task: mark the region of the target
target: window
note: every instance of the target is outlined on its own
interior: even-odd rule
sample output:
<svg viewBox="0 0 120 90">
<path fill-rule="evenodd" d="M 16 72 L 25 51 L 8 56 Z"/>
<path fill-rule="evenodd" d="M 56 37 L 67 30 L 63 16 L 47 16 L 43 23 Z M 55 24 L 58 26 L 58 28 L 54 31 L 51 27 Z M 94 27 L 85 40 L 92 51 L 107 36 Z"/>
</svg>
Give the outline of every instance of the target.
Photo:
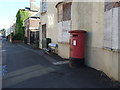
<svg viewBox="0 0 120 90">
<path fill-rule="evenodd" d="M 105 2 L 105 11 L 108 11 L 113 8 L 120 7 L 120 1 L 116 2 Z"/>
<path fill-rule="evenodd" d="M 47 10 L 47 5 L 46 0 L 42 0 L 42 13 L 46 12 Z"/>
<path fill-rule="evenodd" d="M 119 37 L 118 38 L 119 34 L 118 31 L 119 33 L 119 21 L 120 15 L 119 17 L 120 11 L 120 9 L 118 8 L 114 8 L 110 9 L 110 10 L 105 12 L 105 20 L 103 21 L 105 21 L 104 36 L 104 48 L 111 50 L 116 50 L 117 52 L 120 48 L 119 45 L 120 43 L 118 39 Z"/>
<path fill-rule="evenodd" d="M 71 3 L 67 3 L 63 5 L 63 21 L 70 20 L 71 20 Z"/>
<path fill-rule="evenodd" d="M 73 3 L 69 2 L 67 3 L 61 3 L 57 5 L 58 15 L 58 42 L 63 43 L 69 43 L 70 34 L 67 32 L 71 30 L 71 4 Z"/>
<path fill-rule="evenodd" d="M 114 2 L 105 2 L 105 10 L 103 11 L 107 11 L 113 8 L 113 6 Z"/>
<path fill-rule="evenodd" d="M 62 20 L 63 16 L 63 9 L 62 11 L 63 7 L 62 5 L 57 8 L 58 10 L 58 22 L 61 22 L 63 19 Z"/>
<path fill-rule="evenodd" d="M 46 24 L 42 25 L 42 39 L 45 39 L 46 37 Z"/>
<path fill-rule="evenodd" d="M 62 4 L 57 7 L 58 11 L 58 22 L 64 21 L 71 20 L 71 2 L 69 3 Z"/>
</svg>

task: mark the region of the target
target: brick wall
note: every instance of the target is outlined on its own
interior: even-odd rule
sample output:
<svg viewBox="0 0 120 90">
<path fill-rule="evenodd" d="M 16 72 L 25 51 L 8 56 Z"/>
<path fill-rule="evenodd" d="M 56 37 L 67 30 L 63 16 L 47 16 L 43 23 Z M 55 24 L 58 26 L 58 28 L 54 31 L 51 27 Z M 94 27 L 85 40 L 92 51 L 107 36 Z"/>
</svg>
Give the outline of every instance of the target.
<svg viewBox="0 0 120 90">
<path fill-rule="evenodd" d="M 30 27 L 39 27 L 39 24 L 40 20 L 39 19 L 35 19 L 35 20 L 30 19 Z"/>
</svg>

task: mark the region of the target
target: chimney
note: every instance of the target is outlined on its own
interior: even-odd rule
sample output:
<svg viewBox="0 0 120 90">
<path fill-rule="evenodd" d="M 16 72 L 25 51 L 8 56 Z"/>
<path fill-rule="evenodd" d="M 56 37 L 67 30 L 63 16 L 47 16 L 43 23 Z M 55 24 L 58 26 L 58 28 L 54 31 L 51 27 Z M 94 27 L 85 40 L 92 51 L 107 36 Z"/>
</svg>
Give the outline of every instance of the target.
<svg viewBox="0 0 120 90">
<path fill-rule="evenodd" d="M 34 0 L 30 0 L 30 10 L 37 11 L 36 5 L 36 1 Z"/>
</svg>

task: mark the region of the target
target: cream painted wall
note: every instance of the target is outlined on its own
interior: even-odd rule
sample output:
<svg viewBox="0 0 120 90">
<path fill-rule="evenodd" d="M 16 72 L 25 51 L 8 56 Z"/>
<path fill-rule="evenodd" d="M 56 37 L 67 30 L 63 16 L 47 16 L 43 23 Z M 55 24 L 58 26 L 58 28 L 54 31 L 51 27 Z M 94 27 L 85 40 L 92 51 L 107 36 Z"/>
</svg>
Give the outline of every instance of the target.
<svg viewBox="0 0 120 90">
<path fill-rule="evenodd" d="M 72 30 L 86 30 L 87 32 L 86 46 L 85 61 L 86 65 L 87 65 L 96 69 L 104 72 L 110 77 L 116 80 L 118 80 L 118 72 L 119 74 L 118 69 L 118 54 L 119 53 L 106 50 L 103 49 L 103 40 L 104 24 L 104 3 L 95 3 L 85 2 L 87 3 L 81 2 L 73 2 L 72 7 Z"/>
<path fill-rule="evenodd" d="M 58 3 L 56 2 L 47 2 L 47 7 L 50 7 L 46 9 L 48 10 L 47 14 L 47 37 L 52 39 L 52 43 L 57 43 L 58 29 L 58 21 L 57 17 L 58 19 L 57 14 L 57 8 L 56 10 L 55 5 Z"/>
<path fill-rule="evenodd" d="M 62 57 L 63 58 L 68 59 L 70 55 L 69 56 L 70 51 L 70 47 L 69 44 L 66 44 L 58 43 L 59 46 L 58 51 L 58 55 Z"/>
<path fill-rule="evenodd" d="M 52 43 L 57 43 L 57 11 L 55 7 L 56 3 L 57 2 L 52 3 L 54 2 L 47 2 L 47 7 L 51 7 L 49 8 L 47 8 L 47 12 L 42 14 L 41 13 L 41 18 L 40 31 L 40 48 L 42 48 L 42 25 L 46 24 L 46 36 L 47 38 L 51 38 L 52 39 Z"/>
<path fill-rule="evenodd" d="M 86 60 L 85 61 L 87 65 L 96 69 L 102 71 L 108 75 L 110 77 L 116 80 L 118 80 L 118 72 L 119 74 L 118 70 L 119 72 L 118 65 L 118 53 L 116 52 L 114 52 L 106 50 L 99 48 L 92 47 L 88 49 L 88 46 L 87 49 L 88 50 L 86 56 Z"/>
<path fill-rule="evenodd" d="M 48 18 L 47 16 L 48 20 L 47 18 L 48 21 L 47 22 L 48 27 L 47 25 L 47 31 L 48 29 L 47 33 L 47 37 L 51 38 L 52 39 L 52 43 L 54 43 L 58 44 L 58 55 L 62 57 L 63 58 L 69 58 L 69 50 L 70 52 L 69 48 L 69 44 L 67 43 L 58 43 L 58 19 L 57 8 L 55 8 L 55 7 L 58 2 L 51 2 L 53 3 L 50 2 L 46 5 L 51 8 L 46 9 L 48 10 L 47 14 Z"/>
<path fill-rule="evenodd" d="M 41 21 L 39 25 L 40 27 L 39 35 L 40 33 L 39 37 L 40 35 L 39 40 L 40 40 L 39 44 L 39 48 L 43 49 L 42 48 L 42 25 L 47 24 L 47 12 L 42 14 L 41 11 L 42 13 L 42 0 L 40 0 L 40 19 Z"/>
<path fill-rule="evenodd" d="M 104 72 L 110 77 L 116 80 L 120 79 L 120 70 L 119 72 L 120 65 L 120 61 L 118 61 L 118 53 L 116 52 L 114 52 L 103 49 L 103 41 L 104 23 L 104 3 L 101 2 L 101 3 L 79 2 L 73 2 L 72 5 L 72 30 L 86 30 L 87 32 L 86 46 L 85 61 L 86 65 L 87 65 L 94 68 L 98 70 L 100 70 Z M 42 39 L 41 37 L 42 35 L 41 30 L 41 26 L 44 24 L 48 25 L 47 26 L 47 38 L 51 38 L 52 39 L 52 43 L 57 43 L 58 45 L 58 55 L 59 55 L 63 58 L 69 58 L 69 54 L 70 50 L 69 48 L 69 44 L 62 43 L 58 43 L 57 39 L 58 31 L 57 13 L 57 8 L 56 10 L 55 6 L 57 3 L 58 2 L 50 3 L 51 2 L 47 3 L 47 8 L 47 12 L 41 15 L 40 35 L 40 39 Z M 42 47 L 41 44 L 42 44 L 40 41 L 40 47 Z"/>
<path fill-rule="evenodd" d="M 51 38 L 52 39 L 52 43 L 54 43 L 58 44 L 58 55 L 59 55 L 63 58 L 69 58 L 69 44 L 64 43 L 60 44 L 62 43 L 58 43 L 58 19 L 57 8 L 55 8 L 55 7 L 58 2 L 47 2 L 47 7 L 50 7 L 48 8 L 47 8 L 47 12 L 43 14 L 41 14 L 41 18 L 40 33 L 40 48 L 42 48 L 42 30 L 41 32 L 42 28 L 42 25 L 45 24 L 46 24 L 47 28 L 47 38 Z"/>
<path fill-rule="evenodd" d="M 42 25 L 47 24 L 47 13 L 42 14 L 40 17 L 41 17 L 41 21 L 40 24 L 41 22 L 40 27 L 40 32 L 38 33 L 40 33 L 39 37 L 40 35 L 39 39 L 40 37 L 39 47 L 42 48 Z"/>
</svg>

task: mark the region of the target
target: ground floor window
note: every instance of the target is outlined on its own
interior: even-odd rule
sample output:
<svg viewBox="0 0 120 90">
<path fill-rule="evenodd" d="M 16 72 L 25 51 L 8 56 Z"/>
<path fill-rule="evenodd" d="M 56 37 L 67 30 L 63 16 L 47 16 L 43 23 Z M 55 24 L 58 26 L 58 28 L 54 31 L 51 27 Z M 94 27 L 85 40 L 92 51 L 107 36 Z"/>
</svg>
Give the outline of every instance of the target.
<svg viewBox="0 0 120 90">
<path fill-rule="evenodd" d="M 104 48 L 112 50 L 120 50 L 119 43 L 120 45 L 120 42 L 118 38 L 119 38 L 120 32 L 119 34 L 120 30 L 119 24 L 120 22 L 119 23 L 120 13 L 120 8 L 113 8 L 105 12 L 105 16 L 104 21 L 105 22 L 104 27 Z"/>
<path fill-rule="evenodd" d="M 63 43 L 69 43 L 70 35 L 68 32 L 71 30 L 71 20 L 67 21 L 59 22 L 58 25 L 58 42 Z"/>
<path fill-rule="evenodd" d="M 30 31 L 30 44 L 35 44 L 37 40 L 38 42 L 39 40 L 39 31 Z"/>
<path fill-rule="evenodd" d="M 71 30 L 71 4 L 73 3 L 69 2 L 65 2 L 67 3 L 60 3 L 57 5 L 58 15 L 58 42 L 63 43 L 69 43 L 70 35 L 68 32 Z"/>
</svg>

